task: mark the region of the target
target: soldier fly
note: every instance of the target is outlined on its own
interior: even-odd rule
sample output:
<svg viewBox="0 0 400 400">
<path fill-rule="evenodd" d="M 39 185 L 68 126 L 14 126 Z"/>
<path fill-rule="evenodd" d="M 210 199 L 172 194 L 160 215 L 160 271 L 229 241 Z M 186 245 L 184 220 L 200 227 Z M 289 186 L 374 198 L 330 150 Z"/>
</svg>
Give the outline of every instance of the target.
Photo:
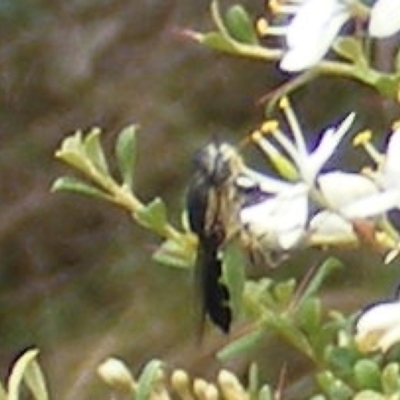
<svg viewBox="0 0 400 400">
<path fill-rule="evenodd" d="M 232 312 L 229 305 L 230 295 L 227 286 L 221 281 L 223 246 L 227 241 L 240 234 L 242 228 L 239 219 L 240 208 L 253 200 L 258 201 L 261 192 L 251 178 L 247 179 L 246 173 L 248 169 L 233 146 L 225 143 L 212 142 L 198 151 L 194 158 L 194 170 L 187 196 L 187 204 L 189 224 L 192 230 L 198 237 L 197 270 L 202 300 L 202 314 L 205 315 L 225 333 L 229 332 L 232 319 Z"/>
</svg>

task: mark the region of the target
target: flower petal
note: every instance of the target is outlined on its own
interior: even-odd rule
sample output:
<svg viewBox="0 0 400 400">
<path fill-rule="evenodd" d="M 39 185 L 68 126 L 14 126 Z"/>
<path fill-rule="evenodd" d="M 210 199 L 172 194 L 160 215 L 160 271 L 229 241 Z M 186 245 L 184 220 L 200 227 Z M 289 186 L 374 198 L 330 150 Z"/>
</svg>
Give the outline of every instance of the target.
<svg viewBox="0 0 400 400">
<path fill-rule="evenodd" d="M 309 230 L 311 233 L 309 238 L 309 242 L 314 245 L 334 245 L 340 243 L 350 243 L 357 242 L 357 236 L 354 231 L 351 223 L 338 214 L 330 211 L 323 210 L 315 215 L 311 220 L 309 226 Z"/>
<path fill-rule="evenodd" d="M 290 188 L 292 184 L 282 180 L 275 178 L 269 176 L 258 172 L 249 168 L 246 168 L 245 175 L 252 179 L 257 184 L 258 184 L 261 190 L 266 193 L 274 194 L 279 193 Z"/>
<path fill-rule="evenodd" d="M 377 216 L 385 213 L 395 208 L 400 206 L 400 187 L 393 189 L 380 192 L 360 199 L 348 205 L 341 208 L 341 213 L 346 217 L 350 219 L 359 219 Z"/>
<path fill-rule="evenodd" d="M 286 38 L 289 50 L 282 59 L 280 63 L 280 69 L 291 72 L 298 71 L 311 67 L 321 60 L 328 50 L 344 23 L 351 17 L 347 7 L 343 2 L 336 0 L 309 0 L 301 7 L 291 22 L 288 28 Z"/>
<path fill-rule="evenodd" d="M 385 160 L 382 171 L 382 185 L 387 188 L 389 187 L 400 186 L 400 165 L 399 161 L 400 149 L 400 129 L 396 129 L 392 134 L 389 140 Z"/>
<path fill-rule="evenodd" d="M 241 221 L 255 237 L 262 241 L 264 246 L 270 249 L 289 250 L 297 245 L 305 232 L 305 227 L 308 217 L 308 208 L 307 187 L 305 184 L 299 183 L 283 191 L 274 197 L 268 199 L 260 203 L 246 207 L 241 210 L 240 217 Z"/>
<path fill-rule="evenodd" d="M 384 302 L 373 305 L 365 310 L 356 322 L 356 331 L 355 340 L 360 350 L 364 352 L 369 352 L 377 350 L 387 351 L 393 344 L 400 341 L 400 304 L 397 300 L 393 302 Z"/>
<path fill-rule="evenodd" d="M 308 171 L 309 178 L 313 181 L 323 166 L 332 155 L 343 138 L 348 131 L 353 122 L 355 117 L 355 113 L 351 113 L 344 119 L 336 129 L 332 128 L 327 129 L 324 133 L 318 145 L 311 155 L 308 163 L 310 171 Z"/>
<path fill-rule="evenodd" d="M 370 20 L 369 25 L 369 33 L 371 36 L 379 38 L 391 36 L 400 30 L 400 17 L 399 0 L 378 0 L 374 5 L 371 10 Z"/>
<path fill-rule="evenodd" d="M 333 210 L 338 211 L 342 208 L 355 202 L 356 200 L 364 198 L 378 192 L 378 189 L 374 183 L 368 178 L 360 174 L 352 173 L 348 173 L 340 171 L 333 171 L 323 174 L 321 174 L 318 179 L 318 186 L 323 197 L 326 202 L 328 207 Z"/>
</svg>

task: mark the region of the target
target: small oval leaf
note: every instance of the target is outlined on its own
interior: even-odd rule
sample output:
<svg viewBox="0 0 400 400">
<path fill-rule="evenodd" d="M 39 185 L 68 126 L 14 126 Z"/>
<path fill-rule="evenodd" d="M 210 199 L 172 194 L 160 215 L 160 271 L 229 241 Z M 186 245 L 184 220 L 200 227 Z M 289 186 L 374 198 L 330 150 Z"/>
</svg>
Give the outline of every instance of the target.
<svg viewBox="0 0 400 400">
<path fill-rule="evenodd" d="M 137 383 L 137 387 L 135 399 L 138 400 L 149 400 L 151 394 L 155 388 L 155 385 L 159 379 L 162 372 L 163 363 L 159 360 L 151 360 L 145 367 L 139 378 Z"/>
<path fill-rule="evenodd" d="M 381 390 L 381 374 L 379 366 L 375 360 L 369 359 L 360 359 L 355 365 L 353 369 L 354 373 L 355 380 L 359 389 Z"/>
<path fill-rule="evenodd" d="M 20 391 L 21 384 L 24 378 L 26 371 L 29 366 L 38 355 L 38 351 L 39 350 L 35 349 L 28 350 L 19 357 L 15 363 L 12 369 L 10 376 L 8 380 L 8 400 L 18 400 Z"/>
<path fill-rule="evenodd" d="M 138 223 L 145 227 L 150 229 L 156 232 L 161 233 L 164 231 L 165 227 L 168 223 L 167 218 L 167 212 L 165 204 L 161 198 L 155 198 L 154 200 L 147 204 L 142 208 L 135 213 L 135 217 Z"/>
<path fill-rule="evenodd" d="M 353 37 L 339 37 L 334 43 L 333 48 L 335 52 L 344 58 L 351 61 L 355 64 L 360 65 L 367 65 L 367 60 L 366 62 L 364 51 L 360 40 Z"/>
<path fill-rule="evenodd" d="M 230 343 L 217 353 L 217 357 L 222 361 L 226 361 L 236 356 L 245 354 L 255 348 L 260 342 L 266 338 L 268 334 L 265 329 L 261 328 L 257 328 L 249 333 Z"/>
<path fill-rule="evenodd" d="M 222 34 L 218 32 L 208 32 L 210 33 L 203 34 L 198 37 L 199 42 L 213 49 L 230 53 L 235 53 L 237 52 L 236 48 L 233 43 Z"/>
<path fill-rule="evenodd" d="M 169 240 L 164 241 L 153 254 L 153 258 L 155 261 L 165 265 L 181 268 L 188 268 L 194 265 L 195 261 L 195 252 L 191 252 L 190 254 L 186 251 L 186 247 L 182 247 L 181 243 L 171 239 L 167 239 Z"/>
<path fill-rule="evenodd" d="M 318 268 L 318 270 L 311 279 L 298 302 L 299 307 L 303 301 L 312 296 L 315 295 L 327 277 L 334 271 L 335 271 L 343 265 L 336 258 L 330 257 Z"/>
<path fill-rule="evenodd" d="M 117 163 L 122 180 L 123 184 L 130 189 L 133 187 L 134 171 L 136 160 L 136 135 L 137 125 L 130 125 L 123 129 L 119 134 L 116 143 L 115 151 Z"/>
<path fill-rule="evenodd" d="M 24 380 L 26 384 L 29 388 L 33 396 L 37 400 L 48 400 L 49 398 L 48 390 L 43 372 L 38 362 L 34 359 L 27 367 L 25 371 Z"/>
<path fill-rule="evenodd" d="M 69 191 L 91 196 L 104 199 L 109 199 L 108 195 L 97 188 L 77 178 L 70 176 L 65 176 L 57 179 L 53 184 L 51 188 L 51 192 L 65 191 Z"/>
<path fill-rule="evenodd" d="M 381 375 L 381 379 L 383 390 L 387 395 L 392 395 L 400 392 L 400 368 L 398 362 L 390 362 L 384 369 Z"/>
<path fill-rule="evenodd" d="M 229 8 L 226 14 L 225 19 L 225 26 L 232 38 L 240 42 L 250 44 L 258 44 L 258 39 L 252 22 L 247 12 L 242 5 L 236 4 Z"/>
<path fill-rule="evenodd" d="M 84 145 L 85 153 L 88 158 L 99 171 L 105 174 L 109 175 L 109 169 L 100 140 L 101 130 L 98 128 L 92 128 L 90 132 L 87 135 L 84 140 Z"/>
<path fill-rule="evenodd" d="M 230 245 L 225 246 L 223 254 L 223 279 L 229 288 L 230 298 L 230 302 L 234 315 L 240 315 L 244 288 L 245 282 L 245 268 L 246 264 L 244 255 L 235 242 Z"/>
</svg>

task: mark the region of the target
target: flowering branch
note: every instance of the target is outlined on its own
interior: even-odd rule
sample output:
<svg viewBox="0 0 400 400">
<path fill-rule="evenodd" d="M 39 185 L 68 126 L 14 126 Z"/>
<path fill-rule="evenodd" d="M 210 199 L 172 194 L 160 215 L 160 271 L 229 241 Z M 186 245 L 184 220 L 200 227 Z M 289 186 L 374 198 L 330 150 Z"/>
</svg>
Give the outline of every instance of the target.
<svg viewBox="0 0 400 400">
<path fill-rule="evenodd" d="M 327 0 L 326 5 L 321 7 L 322 2 L 314 0 L 306 2 L 302 5 L 295 1 L 292 7 L 280 5 L 274 0 L 270 6 L 276 16 L 295 13 L 292 21 L 287 27 L 273 26 L 264 19 L 258 19 L 255 30 L 250 17 L 242 6 L 232 6 L 223 17 L 217 0 L 212 0 L 211 5 L 211 14 L 217 30 L 205 33 L 188 30 L 181 31 L 184 35 L 213 49 L 242 57 L 269 62 L 279 62 L 280 68 L 285 72 L 300 72 L 308 69 L 311 74 L 305 73 L 300 78 L 294 78 L 277 90 L 274 100 L 287 94 L 319 75 L 329 75 L 356 80 L 373 87 L 382 94 L 393 99 L 398 99 L 400 79 L 399 65 L 393 73 L 385 73 L 373 68 L 367 60 L 367 51 L 360 43 L 359 37 L 339 37 L 339 30 L 345 22 L 352 18 L 365 20 L 369 16 L 368 7 L 356 1 L 343 2 L 339 0 Z M 395 0 L 381 1 L 382 5 L 377 4 L 371 11 L 370 35 L 380 38 L 391 35 L 400 29 L 400 22 L 390 14 Z M 277 36 L 285 37 L 287 44 L 281 48 L 265 46 L 259 40 L 264 37 L 273 38 Z M 323 59 L 329 48 L 345 61 Z M 335 27 L 331 31 L 325 24 L 329 24 L 331 20 Z M 392 23 L 388 30 L 384 14 Z"/>
</svg>

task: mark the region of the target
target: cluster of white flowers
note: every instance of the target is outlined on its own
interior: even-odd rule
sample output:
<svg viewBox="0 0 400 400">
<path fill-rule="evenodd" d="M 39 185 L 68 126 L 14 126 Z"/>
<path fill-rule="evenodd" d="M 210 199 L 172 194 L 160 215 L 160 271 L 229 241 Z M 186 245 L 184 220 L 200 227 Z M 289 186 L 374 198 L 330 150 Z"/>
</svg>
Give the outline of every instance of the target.
<svg viewBox="0 0 400 400">
<path fill-rule="evenodd" d="M 250 172 L 264 194 L 269 194 L 246 206 L 240 212 L 241 222 L 247 231 L 257 238 L 262 251 L 281 254 L 289 253 L 300 246 L 323 246 L 353 244 L 365 241 L 373 246 L 385 256 L 385 262 L 389 262 L 400 253 L 400 235 L 391 223 L 388 215 L 389 211 L 400 209 L 400 164 L 397 159 L 400 155 L 400 124 L 394 124 L 385 153 L 378 152 L 371 142 L 371 132 L 365 131 L 358 134 L 353 141 L 354 146 L 363 146 L 373 161 L 374 167 L 363 169 L 360 173 L 348 172 L 338 169 L 328 172 L 323 170 L 326 163 L 335 153 L 341 141 L 349 133 L 356 114 L 351 113 L 335 126 L 325 129 L 322 133 L 319 141 L 313 150 L 309 150 L 297 119 L 287 99 L 283 99 L 281 105 L 291 131 L 290 137 L 284 134 L 276 121 L 267 121 L 251 135 L 252 140 L 266 155 L 284 179 L 280 179 L 254 172 Z M 400 342 L 400 300 L 396 299 L 368 306 L 360 315 L 356 323 L 355 342 L 361 352 L 381 351 L 386 352 L 395 344 Z"/>
<path fill-rule="evenodd" d="M 367 241 L 385 254 L 387 263 L 397 255 L 400 247 L 400 237 L 389 221 L 388 212 L 400 207 L 400 170 L 396 158 L 400 151 L 400 128 L 394 128 L 387 147 L 386 154 L 379 154 L 370 142 L 370 134 L 366 131 L 358 135 L 353 143 L 364 146 L 376 165 L 375 169 L 366 169 L 359 173 L 349 172 L 339 169 L 327 172 L 323 170 L 326 163 L 333 155 L 342 140 L 349 132 L 355 117 L 354 113 L 349 114 L 336 126 L 327 128 L 322 134 L 318 143 L 312 151 L 308 150 L 302 131 L 288 100 L 284 98 L 281 102 L 281 107 L 285 115 L 292 134 L 289 138 L 280 130 L 277 121 L 268 121 L 258 130 L 253 133 L 251 137 L 285 179 L 257 174 L 256 179 L 264 195 L 258 200 L 245 206 L 240 213 L 241 222 L 247 231 L 256 238 L 264 252 L 279 253 L 288 253 L 300 246 L 323 246 L 352 244 Z"/>
<path fill-rule="evenodd" d="M 347 22 L 354 20 L 367 24 L 366 35 L 375 38 L 382 38 L 391 36 L 400 30 L 400 6 L 398 0 L 376 0 L 370 8 L 359 0 L 271 0 L 269 5 L 275 14 L 293 16 L 287 26 L 272 27 L 265 32 L 277 33 L 284 36 L 286 44 L 286 51 L 280 63 L 281 69 L 290 72 L 300 71 L 312 67 L 322 60 L 327 53 Z"/>
</svg>

